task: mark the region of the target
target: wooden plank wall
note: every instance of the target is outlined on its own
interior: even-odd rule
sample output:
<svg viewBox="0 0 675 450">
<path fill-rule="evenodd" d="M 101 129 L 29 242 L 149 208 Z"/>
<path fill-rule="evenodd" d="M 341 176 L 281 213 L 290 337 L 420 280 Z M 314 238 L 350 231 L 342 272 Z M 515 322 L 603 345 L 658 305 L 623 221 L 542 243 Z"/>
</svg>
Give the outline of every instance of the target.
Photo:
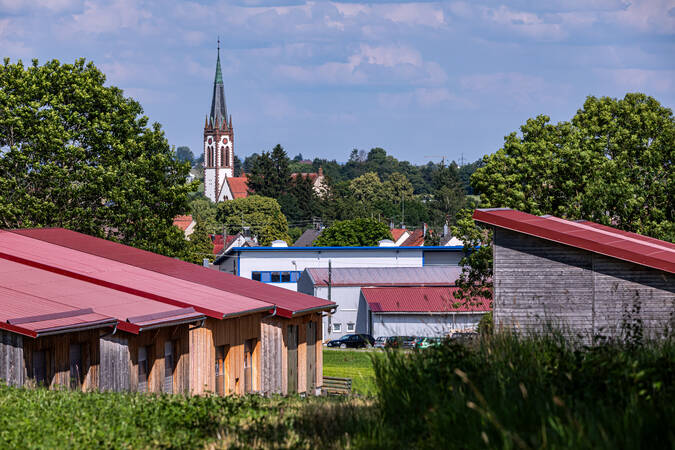
<svg viewBox="0 0 675 450">
<path fill-rule="evenodd" d="M 266 314 L 254 314 L 249 316 L 220 320 L 210 318 L 206 320 L 204 327 L 192 330 L 189 337 L 190 347 L 190 389 L 193 394 L 200 394 L 211 392 L 216 392 L 215 379 L 215 346 L 227 346 L 228 350 L 225 360 L 226 384 L 224 393 L 244 395 L 244 345 L 247 339 L 256 339 L 255 344 L 252 348 L 252 391 L 257 392 L 261 391 L 261 359 L 263 354 L 261 339 L 261 321 Z"/>
<path fill-rule="evenodd" d="M 25 368 L 23 352 L 23 343 L 24 337 L 18 334 L 7 331 L 0 330 L 0 379 L 10 385 L 17 386 L 22 386 L 24 383 L 24 376 Z"/>
<path fill-rule="evenodd" d="M 108 333 L 101 336 L 99 341 L 100 353 L 99 388 L 103 391 L 111 391 L 118 392 L 129 391 L 131 387 L 130 373 L 131 369 L 131 359 L 129 349 L 129 341 L 127 333 L 112 334 Z"/>
<path fill-rule="evenodd" d="M 164 392 L 165 363 L 164 358 L 164 344 L 168 341 L 175 343 L 173 386 L 171 390 L 175 393 L 181 393 L 190 391 L 190 379 L 192 375 L 190 371 L 190 340 L 188 336 L 189 324 L 179 325 L 159 328 L 142 332 L 138 335 L 131 335 L 129 339 L 130 367 L 130 383 L 132 391 L 138 391 L 138 351 L 141 346 L 147 347 L 148 374 L 147 387 L 147 392 Z"/>
<path fill-rule="evenodd" d="M 639 313 L 631 320 L 639 320 L 651 330 L 664 330 L 675 318 L 675 279 L 671 274 L 614 259 L 583 250 L 514 232 L 498 228 L 494 232 L 494 317 L 496 327 L 518 330 L 540 330 L 549 324 L 558 327 L 571 334 L 589 340 L 596 335 L 615 336 L 621 333 L 626 311 L 631 311 L 639 304 Z"/>
<path fill-rule="evenodd" d="M 262 321 L 261 326 L 261 392 L 267 394 L 278 393 L 282 393 L 282 357 L 283 337 L 281 327 L 281 320 L 277 318 L 270 318 Z"/>
<path fill-rule="evenodd" d="M 82 348 L 81 357 L 83 376 L 81 390 L 85 391 L 98 389 L 99 375 L 99 336 L 100 330 L 89 330 L 79 332 L 43 337 L 34 339 L 24 338 L 24 352 L 25 378 L 26 382 L 30 382 L 32 377 L 33 351 L 45 351 L 46 373 L 49 387 L 54 388 L 62 386 L 69 387 L 70 383 L 70 357 L 69 350 L 71 344 L 80 344 Z"/>
</svg>

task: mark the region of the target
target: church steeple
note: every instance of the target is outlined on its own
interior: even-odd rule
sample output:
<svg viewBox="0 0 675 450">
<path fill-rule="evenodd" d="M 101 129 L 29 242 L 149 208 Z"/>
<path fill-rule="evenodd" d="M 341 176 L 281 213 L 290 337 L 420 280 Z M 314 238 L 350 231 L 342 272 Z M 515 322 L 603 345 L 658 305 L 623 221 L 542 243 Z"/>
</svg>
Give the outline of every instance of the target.
<svg viewBox="0 0 675 450">
<path fill-rule="evenodd" d="M 224 89 L 219 51 L 219 39 L 218 42 L 218 50 L 217 61 L 212 101 L 210 114 L 210 118 L 214 127 L 222 127 L 224 122 L 226 125 L 228 116 L 225 98 Z"/>
</svg>

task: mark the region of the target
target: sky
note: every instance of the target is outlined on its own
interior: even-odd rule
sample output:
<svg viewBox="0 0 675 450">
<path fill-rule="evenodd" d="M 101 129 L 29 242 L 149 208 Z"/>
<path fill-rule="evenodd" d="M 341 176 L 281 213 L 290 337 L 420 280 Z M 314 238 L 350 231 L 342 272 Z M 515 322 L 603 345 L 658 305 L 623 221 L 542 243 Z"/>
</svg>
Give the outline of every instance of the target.
<svg viewBox="0 0 675 450">
<path fill-rule="evenodd" d="M 224 1 L 36 0 L 0 0 L 0 57 L 27 62 L 37 57 L 41 64 L 53 58 L 65 63 L 83 57 L 94 62 L 107 76 L 107 84 L 118 86 L 141 103 L 148 118 L 161 124 L 171 145 L 189 146 L 196 155 L 201 154 L 204 120 L 210 108 L 216 60 L 216 42 L 219 36 L 228 111 L 232 115 L 235 132 L 235 153 L 241 158 L 282 144 L 291 157 L 300 153 L 306 158 L 320 157 L 345 161 L 352 149 L 384 148 L 392 156 L 415 163 L 440 160 L 473 161 L 500 148 L 506 135 L 516 131 L 530 117 L 547 114 L 554 122 L 571 119 L 588 95 L 619 97 L 637 91 L 649 94 L 671 109 L 675 106 L 675 0 L 578 0 L 405 2 L 321 2 L 257 0 Z"/>
</svg>

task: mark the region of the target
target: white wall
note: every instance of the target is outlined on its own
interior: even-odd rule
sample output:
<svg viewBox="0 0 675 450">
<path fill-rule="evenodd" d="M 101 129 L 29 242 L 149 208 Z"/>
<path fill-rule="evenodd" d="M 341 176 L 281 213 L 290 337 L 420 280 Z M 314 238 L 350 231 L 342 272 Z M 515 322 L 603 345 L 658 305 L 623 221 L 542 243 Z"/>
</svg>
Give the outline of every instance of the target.
<svg viewBox="0 0 675 450">
<path fill-rule="evenodd" d="M 238 275 L 250 279 L 252 271 L 302 271 L 307 268 L 327 268 L 330 259 L 333 268 L 376 267 L 419 267 L 423 266 L 422 250 L 397 250 L 395 246 L 388 248 L 376 248 L 369 250 L 290 250 L 285 251 L 273 250 L 244 251 L 239 254 L 239 270 Z M 268 283 L 291 290 L 297 290 L 297 283 Z"/>
<path fill-rule="evenodd" d="M 373 325 L 373 329 L 371 334 L 375 337 L 384 336 L 444 336 L 450 332 L 476 328 L 483 314 L 450 314 L 446 315 L 442 314 L 379 314 L 373 313 L 372 317 Z"/>
<path fill-rule="evenodd" d="M 330 318 L 330 323 L 341 323 L 341 332 L 333 332 L 332 327 L 328 328 L 329 320 L 328 316 L 323 318 L 323 340 L 337 339 L 346 334 L 359 333 L 366 333 L 366 329 L 358 329 L 357 324 L 360 323 L 359 310 L 358 311 L 361 286 L 348 286 L 344 287 L 332 287 L 331 292 L 331 301 L 335 302 L 338 306 L 336 311 Z M 328 299 L 328 287 L 314 287 L 314 293 L 309 294 L 324 299 Z M 348 323 L 353 323 L 355 327 L 353 331 L 348 331 Z"/>
</svg>

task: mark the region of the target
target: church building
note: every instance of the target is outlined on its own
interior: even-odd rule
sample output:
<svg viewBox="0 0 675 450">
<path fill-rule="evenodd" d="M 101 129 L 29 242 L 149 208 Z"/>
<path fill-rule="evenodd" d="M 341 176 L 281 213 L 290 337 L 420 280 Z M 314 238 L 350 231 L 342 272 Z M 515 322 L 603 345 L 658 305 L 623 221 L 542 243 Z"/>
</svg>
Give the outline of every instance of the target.
<svg viewBox="0 0 675 450">
<path fill-rule="evenodd" d="M 210 113 L 205 122 L 204 133 L 204 195 L 214 202 L 218 202 L 232 198 L 227 179 L 234 177 L 234 135 L 231 115 L 228 116 L 218 47 L 218 54 Z"/>
</svg>

